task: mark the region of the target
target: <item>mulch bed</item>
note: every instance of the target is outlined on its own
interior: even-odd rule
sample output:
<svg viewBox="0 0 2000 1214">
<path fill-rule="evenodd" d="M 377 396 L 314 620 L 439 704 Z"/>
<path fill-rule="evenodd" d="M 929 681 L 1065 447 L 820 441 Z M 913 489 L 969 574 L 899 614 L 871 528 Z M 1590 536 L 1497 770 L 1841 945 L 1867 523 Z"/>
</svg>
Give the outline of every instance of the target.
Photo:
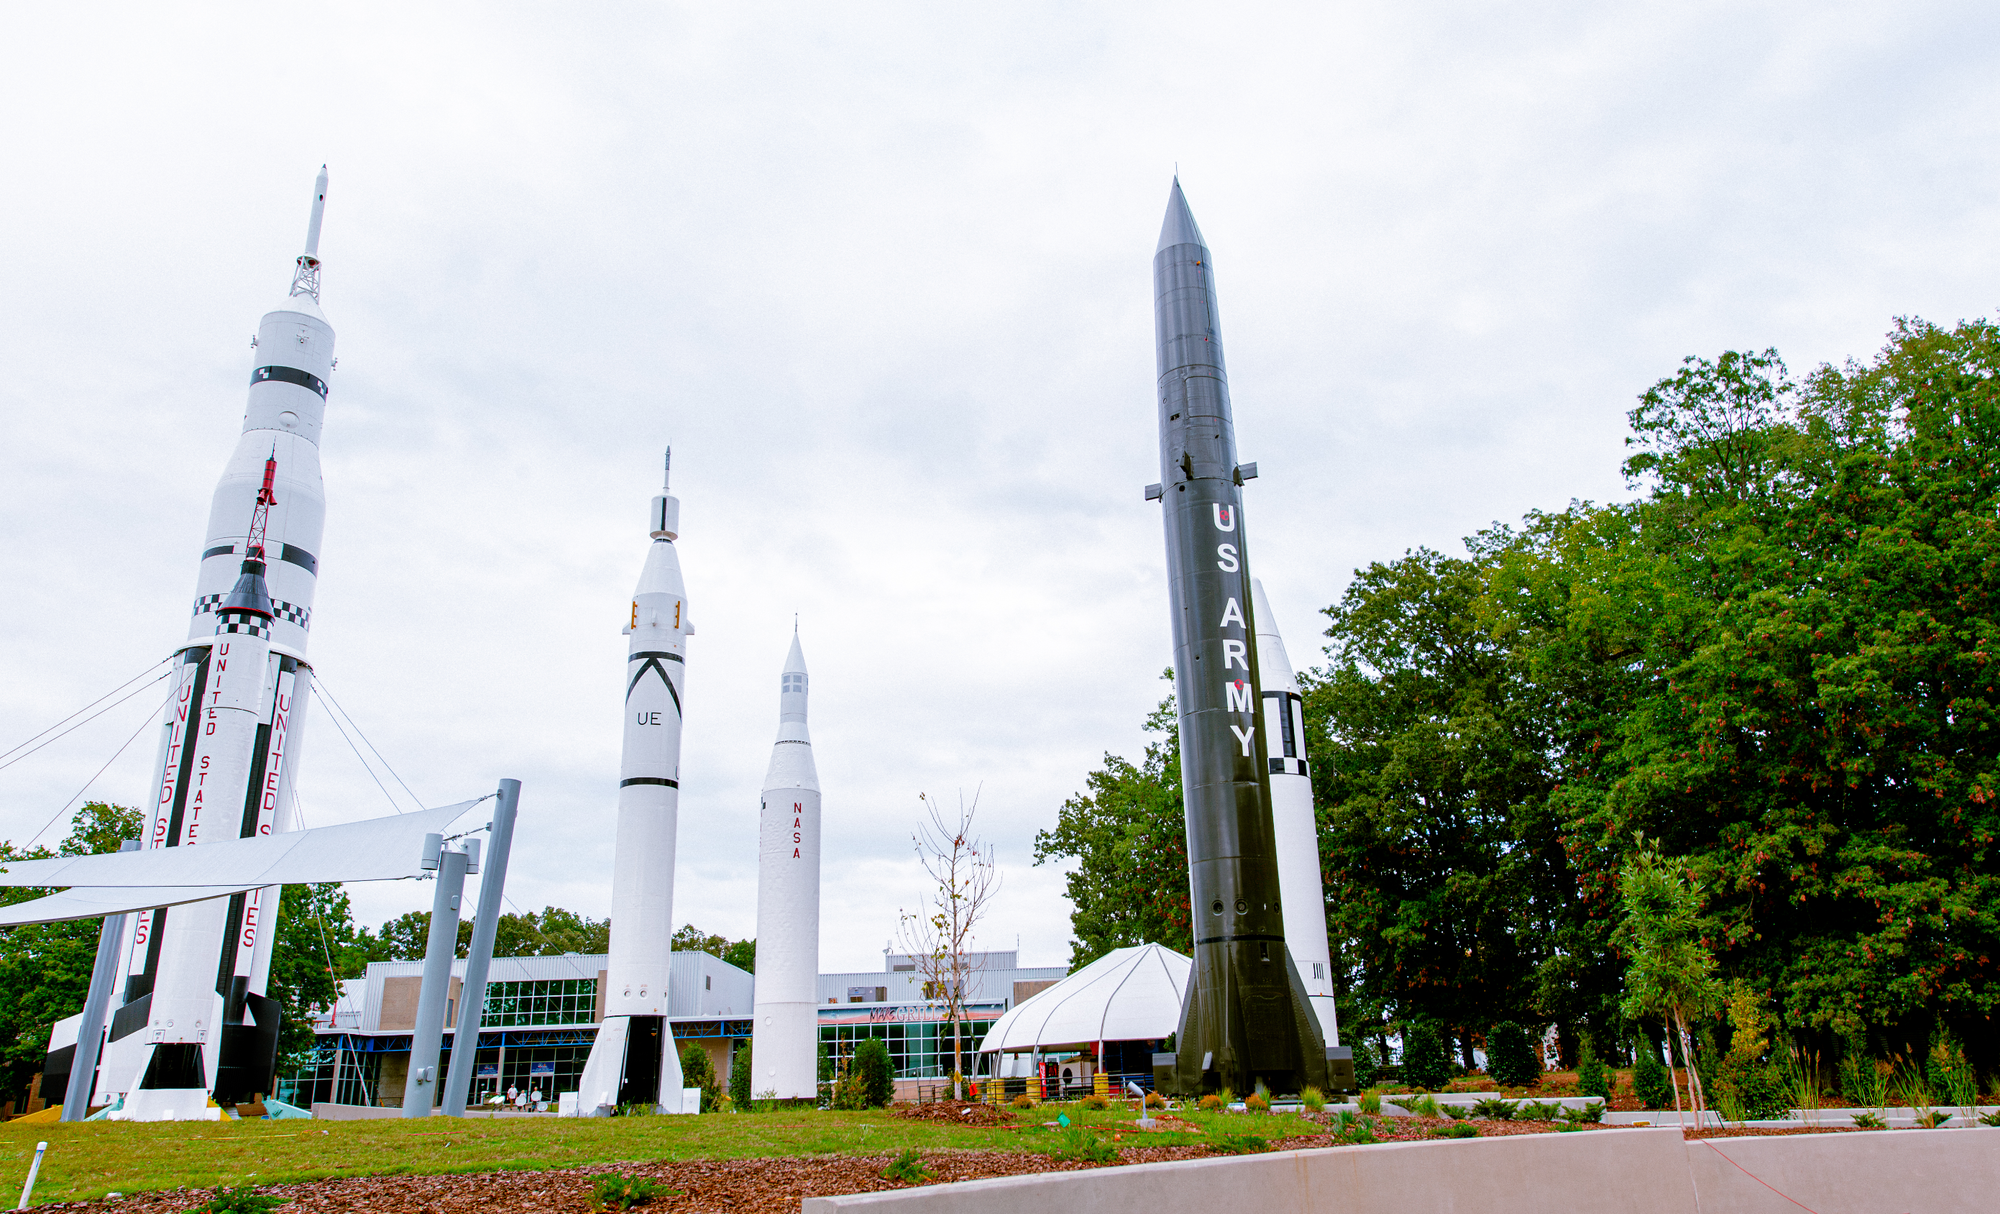
<svg viewBox="0 0 2000 1214">
<path fill-rule="evenodd" d="M 283 1214 L 365 1210 L 373 1214 L 584 1214 L 591 1211 L 594 1177 L 605 1174 L 649 1178 L 680 1192 L 642 1208 L 660 1214 L 797 1214 L 803 1198 L 909 1187 L 880 1178 L 891 1154 L 612 1164 L 573 1169 L 350 1178 L 263 1187 L 258 1191 L 288 1198 Z M 1042 1152 L 936 1149 L 921 1152 L 937 1183 L 1108 1166 L 1058 1161 Z M 1371 1119 L 1377 1141 L 1415 1141 L 1434 1137 L 1435 1129 L 1473 1123 L 1482 1137 L 1553 1132 L 1563 1123 L 1401 1117 Z M 171 1190 L 106 1201 L 37 1205 L 36 1210 L 104 1214 L 180 1214 L 203 1203 L 207 1190 Z M 1118 1164 L 1136 1164 L 1205 1157 L 1218 1153 L 1206 1146 L 1119 1146 Z M 1013 1121 L 1013 1114 L 986 1106 L 969 1116 L 941 1104 L 896 1110 L 897 1115 L 928 1121 L 964 1123 L 981 1116 Z M 1685 1131 L 1690 1138 L 1849 1132 L 1848 1126 L 1786 1129 L 1736 1128 Z M 1306 1149 L 1339 1145 L 1332 1134 L 1273 1139 L 1274 1149 Z M 1199 1132 L 1196 1126 L 1156 1113 L 1162 1129 Z M 1330 1114 L 1305 1114 L 1307 1119 L 1326 1125 Z M 1138 1133 L 1137 1126 L 1119 1127 L 1119 1135 Z"/>
<path fill-rule="evenodd" d="M 1683 1129 L 1684 1138 L 1691 1139 L 1787 1135 L 1861 1132 L 1869 1127 L 1827 1125 L 1804 1127 L 1731 1127 L 1696 1129 L 1691 1127 Z"/>
<path fill-rule="evenodd" d="M 981 1102 L 936 1101 L 910 1105 L 896 1105 L 890 1109 L 890 1115 L 900 1118 L 946 1124 L 988 1127 L 1003 1125 L 1018 1120 L 1014 1113 Z"/>
</svg>

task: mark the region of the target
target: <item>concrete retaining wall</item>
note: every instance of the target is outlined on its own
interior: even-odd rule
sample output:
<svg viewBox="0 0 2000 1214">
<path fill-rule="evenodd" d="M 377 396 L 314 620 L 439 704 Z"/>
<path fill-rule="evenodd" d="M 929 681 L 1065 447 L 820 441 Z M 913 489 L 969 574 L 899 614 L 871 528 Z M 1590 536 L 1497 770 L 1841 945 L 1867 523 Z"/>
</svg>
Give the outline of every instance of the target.
<svg viewBox="0 0 2000 1214">
<path fill-rule="evenodd" d="M 1264 1214 L 1358 1214 L 1386 1209 L 1476 1211 L 1480 1214 L 1539 1214 L 1563 1208 L 1615 1214 L 1797 1214 L 1797 1201 L 1822 1214 L 1935 1214 L 1986 1209 L 2000 1189 L 2000 1131 L 1976 1129 L 1684 1141 L 1679 1130 L 1662 1128 L 1355 1146 L 1011 1177 L 804 1201 L 802 1214 L 879 1209 L 885 1214 L 999 1214 L 1026 1209 L 1090 1210 L 1094 1214 L 1155 1214 L 1164 1209 L 1249 1209 Z"/>
</svg>

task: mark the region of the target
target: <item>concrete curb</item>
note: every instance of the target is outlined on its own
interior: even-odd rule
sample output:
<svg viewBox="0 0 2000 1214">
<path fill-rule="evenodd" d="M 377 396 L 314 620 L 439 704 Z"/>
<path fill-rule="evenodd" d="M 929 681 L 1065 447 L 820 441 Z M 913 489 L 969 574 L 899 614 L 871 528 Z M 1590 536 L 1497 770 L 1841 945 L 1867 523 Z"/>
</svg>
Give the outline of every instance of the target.
<svg viewBox="0 0 2000 1214">
<path fill-rule="evenodd" d="M 1088 1210 L 1095 1214 L 1158 1214 L 1159 1210 L 1250 1209 L 1263 1214 L 1357 1214 L 1384 1209 L 1477 1210 L 1481 1214 L 1540 1214 L 1565 1207 L 1600 1214 L 1773 1214 L 1805 1206 L 1821 1214 L 1944 1214 L 1989 1208 L 2000 1187 L 2000 1134 L 1980 1129 L 1954 1133 L 1876 1132 L 1688 1141 L 1673 1127 L 1328 1148 L 1019 1176 L 805 1200 L 801 1214 L 883 1210 L 887 1214 L 999 1214 L 1027 1209 Z"/>
</svg>

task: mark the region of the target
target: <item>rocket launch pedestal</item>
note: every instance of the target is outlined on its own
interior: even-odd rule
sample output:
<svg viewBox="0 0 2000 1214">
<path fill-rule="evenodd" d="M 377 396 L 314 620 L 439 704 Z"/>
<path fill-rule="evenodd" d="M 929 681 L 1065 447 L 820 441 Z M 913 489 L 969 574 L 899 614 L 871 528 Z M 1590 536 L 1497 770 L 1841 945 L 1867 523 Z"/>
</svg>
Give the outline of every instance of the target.
<svg viewBox="0 0 2000 1214">
<path fill-rule="evenodd" d="M 578 1115 L 602 1115 L 618 1105 L 649 1105 L 664 1113 L 699 1112 L 683 1106 L 682 1074 L 668 1021 L 674 874 L 687 638 L 694 634 L 674 542 L 679 533 L 679 505 L 663 481 L 662 494 L 653 497 L 650 532 L 652 540 L 624 630 L 629 639 L 612 897 L 612 923 L 603 1021 L 579 1081 Z"/>
<path fill-rule="evenodd" d="M 807 723 L 808 676 L 799 639 L 795 634 L 782 676 L 779 728 L 760 803 L 756 997 L 751 1059 L 753 1097 L 782 1100 L 817 1099 L 817 994 L 820 887 L 821 796 Z"/>
<path fill-rule="evenodd" d="M 1173 1053 L 1154 1055 L 1156 1087 L 1175 1094 L 1250 1090 L 1261 1080 L 1275 1093 L 1297 1093 L 1307 1086 L 1340 1091 L 1351 1079 L 1329 1085 L 1329 1066 L 1340 1052 L 1328 1049 L 1287 945 L 1272 808 L 1268 720 L 1261 702 L 1255 647 L 1255 615 L 1240 489 L 1256 468 L 1237 463 L 1210 253 L 1175 180 L 1154 261 L 1161 481 L 1146 492 L 1163 505 L 1179 719 L 1194 954 Z"/>
</svg>

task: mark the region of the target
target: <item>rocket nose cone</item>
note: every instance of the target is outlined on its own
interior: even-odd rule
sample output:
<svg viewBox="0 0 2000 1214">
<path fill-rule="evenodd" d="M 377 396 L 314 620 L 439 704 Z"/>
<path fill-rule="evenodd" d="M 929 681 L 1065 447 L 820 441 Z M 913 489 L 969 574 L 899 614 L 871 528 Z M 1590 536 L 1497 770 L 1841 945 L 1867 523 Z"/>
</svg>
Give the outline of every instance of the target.
<svg viewBox="0 0 2000 1214">
<path fill-rule="evenodd" d="M 799 638 L 795 633 L 784 668 L 784 673 L 807 673 L 807 668 L 805 663 Z"/>
<path fill-rule="evenodd" d="M 1156 252 L 1181 244 L 1193 244 L 1206 248 L 1205 241 L 1193 217 L 1177 177 L 1173 183 Z"/>
<path fill-rule="evenodd" d="M 1280 636 L 1279 631 L 1269 604 L 1261 579 L 1253 576 L 1252 583 L 1253 610 L 1255 618 L 1255 632 L 1259 635 Z"/>
</svg>

